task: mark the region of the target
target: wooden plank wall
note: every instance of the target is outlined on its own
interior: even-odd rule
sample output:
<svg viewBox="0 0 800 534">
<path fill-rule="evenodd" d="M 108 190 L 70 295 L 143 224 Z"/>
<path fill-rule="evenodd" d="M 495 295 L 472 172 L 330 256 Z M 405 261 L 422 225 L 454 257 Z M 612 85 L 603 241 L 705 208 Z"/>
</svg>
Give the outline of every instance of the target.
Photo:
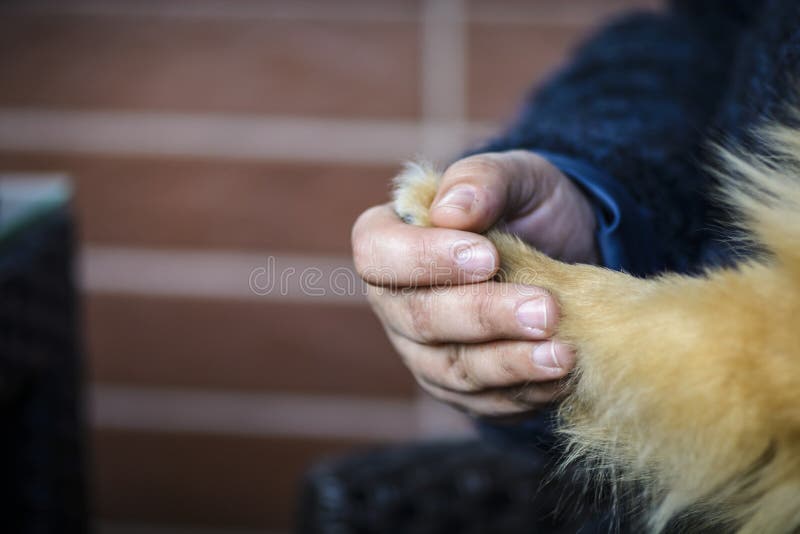
<svg viewBox="0 0 800 534">
<path fill-rule="evenodd" d="M 655 0 L 348 0 L 329 2 L 322 0 L 70 0 L 3 2 L 0 16 L 0 172 L 66 172 L 73 178 L 81 238 L 81 277 L 91 392 L 93 511 L 104 532 L 172 531 L 289 530 L 298 476 L 315 460 L 362 447 L 461 429 L 463 422 L 423 401 L 360 295 L 309 295 L 297 285 L 265 295 L 250 290 L 250 275 L 273 258 L 282 269 L 324 266 L 325 274 L 349 266 L 349 229 L 364 207 L 387 200 L 387 183 L 403 159 L 421 152 L 443 163 L 511 117 L 525 88 L 544 79 L 582 37 L 601 21 L 631 7 L 655 8 Z"/>
</svg>

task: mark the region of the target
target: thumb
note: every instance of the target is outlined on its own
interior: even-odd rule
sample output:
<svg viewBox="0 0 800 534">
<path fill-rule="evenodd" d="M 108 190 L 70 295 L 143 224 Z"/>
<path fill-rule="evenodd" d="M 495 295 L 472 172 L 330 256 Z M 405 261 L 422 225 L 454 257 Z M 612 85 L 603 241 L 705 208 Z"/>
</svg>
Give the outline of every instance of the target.
<svg viewBox="0 0 800 534">
<path fill-rule="evenodd" d="M 526 181 L 515 179 L 521 172 L 525 172 L 524 167 L 513 152 L 505 153 L 488 153 L 471 156 L 453 163 L 444 173 L 430 212 L 431 222 L 436 226 L 456 229 L 480 233 L 485 231 L 503 217 L 511 215 L 515 208 L 521 205 L 529 204 L 533 191 L 522 191 L 520 185 Z"/>
</svg>

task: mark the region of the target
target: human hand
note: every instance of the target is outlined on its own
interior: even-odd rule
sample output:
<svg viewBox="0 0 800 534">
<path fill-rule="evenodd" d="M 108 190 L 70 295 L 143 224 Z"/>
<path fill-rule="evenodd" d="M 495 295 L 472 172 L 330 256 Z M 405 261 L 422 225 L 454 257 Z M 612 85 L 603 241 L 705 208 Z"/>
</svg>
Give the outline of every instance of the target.
<svg viewBox="0 0 800 534">
<path fill-rule="evenodd" d="M 600 256 L 594 239 L 596 220 L 588 200 L 573 182 L 544 158 L 532 152 L 521 150 L 480 154 L 457 161 L 444 174 L 431 211 L 431 221 L 434 226 L 478 232 L 483 232 L 498 224 L 549 256 L 566 262 L 597 263 Z"/>
<path fill-rule="evenodd" d="M 580 192 L 562 173 L 538 156 L 520 151 L 498 154 L 486 154 L 460 160 L 446 171 L 430 217 L 439 228 L 422 228 L 403 224 L 389 205 L 374 207 L 362 214 L 353 228 L 353 251 L 357 271 L 370 284 L 369 299 L 391 341 L 421 386 L 439 399 L 480 416 L 508 416 L 529 412 L 555 399 L 560 390 L 559 379 L 565 377 L 575 363 L 570 347 L 550 339 L 558 321 L 558 303 L 543 289 L 490 281 L 499 264 L 495 248 L 486 238 L 473 232 L 480 232 L 501 221 L 539 248 L 568 260 L 592 260 L 594 221 L 589 205 Z M 579 241 L 575 243 L 562 243 L 563 239 Z"/>
</svg>

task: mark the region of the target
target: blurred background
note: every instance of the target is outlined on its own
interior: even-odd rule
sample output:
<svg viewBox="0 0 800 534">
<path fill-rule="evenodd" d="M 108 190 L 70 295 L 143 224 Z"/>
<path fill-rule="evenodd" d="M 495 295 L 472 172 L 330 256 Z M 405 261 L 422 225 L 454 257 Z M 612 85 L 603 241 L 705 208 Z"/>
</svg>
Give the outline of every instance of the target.
<svg viewBox="0 0 800 534">
<path fill-rule="evenodd" d="M 656 0 L 229 0 L 74 0 L 66 1 L 4 1 L 0 9 L 0 180 L 70 178 L 79 237 L 76 247 L 88 413 L 91 516 L 103 533 L 166 532 L 289 532 L 299 480 L 308 467 L 323 458 L 375 445 L 467 433 L 470 426 L 459 416 L 423 397 L 392 351 L 350 273 L 349 234 L 353 221 L 367 206 L 388 201 L 388 183 L 402 161 L 419 153 L 443 164 L 492 133 L 513 114 L 526 88 L 544 79 L 576 43 L 605 19 L 631 7 L 654 8 Z M 264 290 L 269 272 L 300 273 L 309 267 L 319 269 L 318 291 L 303 291 L 295 277 L 281 290 Z M 350 291 L 335 290 L 348 280 Z"/>
</svg>

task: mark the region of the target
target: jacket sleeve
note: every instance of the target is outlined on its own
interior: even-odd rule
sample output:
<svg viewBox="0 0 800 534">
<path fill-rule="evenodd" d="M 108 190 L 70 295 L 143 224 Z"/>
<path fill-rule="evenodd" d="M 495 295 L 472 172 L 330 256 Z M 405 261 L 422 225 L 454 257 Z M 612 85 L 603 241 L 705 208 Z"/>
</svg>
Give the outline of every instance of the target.
<svg viewBox="0 0 800 534">
<path fill-rule="evenodd" d="M 578 49 L 572 60 L 546 84 L 529 95 L 516 121 L 502 134 L 474 153 L 522 148 L 538 152 L 573 179 L 593 201 L 598 219 L 598 243 L 607 266 L 645 275 L 665 269 L 685 271 L 702 261 L 707 241 L 707 176 L 703 171 L 703 142 L 722 102 L 739 36 L 756 15 L 761 2 L 746 0 L 675 0 L 668 13 L 632 15 L 608 26 Z M 553 410 L 544 410 L 522 424 L 508 426 L 482 420 L 477 426 L 486 439 L 546 450 L 558 447 L 552 430 L 556 424 Z"/>
<path fill-rule="evenodd" d="M 666 269 L 684 271 L 700 260 L 707 235 L 708 174 L 703 171 L 704 141 L 724 93 L 739 34 L 754 16 L 756 1 L 739 10 L 717 0 L 676 1 L 668 12 L 632 14 L 613 23 L 581 45 L 570 62 L 541 87 L 530 93 L 514 123 L 503 133 L 476 152 L 527 149 L 541 153 L 578 183 L 594 202 L 600 225 L 599 244 L 607 265 L 644 275 Z"/>
</svg>

